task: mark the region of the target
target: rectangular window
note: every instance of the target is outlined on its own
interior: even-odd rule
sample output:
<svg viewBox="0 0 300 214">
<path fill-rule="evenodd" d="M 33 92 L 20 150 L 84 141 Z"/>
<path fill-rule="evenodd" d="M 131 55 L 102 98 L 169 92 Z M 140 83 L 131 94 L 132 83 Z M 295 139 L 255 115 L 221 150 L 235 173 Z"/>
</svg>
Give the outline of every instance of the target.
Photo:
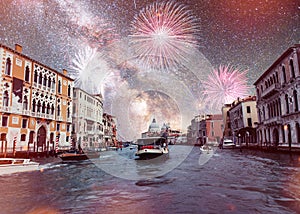
<svg viewBox="0 0 300 214">
<path fill-rule="evenodd" d="M 56 131 L 60 131 L 60 124 L 57 124 L 56 129 Z"/>
<path fill-rule="evenodd" d="M 211 134 L 212 138 L 214 135 L 214 131 L 212 131 Z"/>
<path fill-rule="evenodd" d="M 2 127 L 7 127 L 8 125 L 8 117 L 6 116 L 2 116 Z"/>
<path fill-rule="evenodd" d="M 252 118 L 247 118 L 248 127 L 252 127 Z"/>
<path fill-rule="evenodd" d="M 250 106 L 247 106 L 247 113 L 251 113 L 251 109 Z"/>
<path fill-rule="evenodd" d="M 70 125 L 68 123 L 67 128 L 67 132 L 71 131 L 70 130 Z"/>
<path fill-rule="evenodd" d="M 27 119 L 23 119 L 22 122 L 22 128 L 27 128 Z"/>
<path fill-rule="evenodd" d="M 211 122 L 211 127 L 214 128 L 214 124 L 215 123 Z"/>
</svg>

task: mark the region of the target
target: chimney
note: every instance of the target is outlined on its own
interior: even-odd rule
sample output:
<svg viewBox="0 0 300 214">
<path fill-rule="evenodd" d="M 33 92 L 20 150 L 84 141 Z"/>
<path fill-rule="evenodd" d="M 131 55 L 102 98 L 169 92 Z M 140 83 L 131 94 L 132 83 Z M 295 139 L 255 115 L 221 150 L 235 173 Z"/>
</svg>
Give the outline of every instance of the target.
<svg viewBox="0 0 300 214">
<path fill-rule="evenodd" d="M 68 73 L 66 69 L 63 69 L 63 73 L 66 77 L 67 76 L 67 72 Z"/>
<path fill-rule="evenodd" d="M 15 44 L 15 51 L 20 52 L 18 53 L 22 53 L 22 46 L 18 44 Z"/>
</svg>

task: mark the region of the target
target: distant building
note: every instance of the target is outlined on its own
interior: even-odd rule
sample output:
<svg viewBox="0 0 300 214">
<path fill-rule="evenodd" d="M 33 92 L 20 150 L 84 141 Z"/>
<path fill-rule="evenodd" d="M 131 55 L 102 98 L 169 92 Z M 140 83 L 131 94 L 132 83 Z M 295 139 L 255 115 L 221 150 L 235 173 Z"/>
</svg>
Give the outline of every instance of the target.
<svg viewBox="0 0 300 214">
<path fill-rule="evenodd" d="M 199 131 L 200 135 L 200 140 L 201 144 L 204 143 L 210 143 L 214 142 L 219 143 L 223 135 L 223 118 L 221 114 L 217 114 L 213 115 L 206 115 L 206 117 L 200 121 L 200 127 Z"/>
<path fill-rule="evenodd" d="M 18 45 L 13 49 L 0 44 L 0 88 L 0 118 L 1 122 L 0 131 L 0 153 L 24 151 L 41 152 L 64 148 L 69 148 L 71 144 L 72 100 L 73 80 L 67 76 L 67 71 L 65 70 L 61 73 L 45 65 L 22 54 L 22 46 Z"/>
<path fill-rule="evenodd" d="M 300 65 L 300 45 L 298 44 L 287 49 L 257 80 L 254 84 L 256 88 L 257 96 L 257 109 L 259 118 L 257 132 L 257 139 L 260 145 L 265 146 L 277 146 L 293 148 L 294 147 L 300 147 L 300 105 L 299 101 L 300 89 L 300 73 L 299 69 Z"/>
<path fill-rule="evenodd" d="M 195 116 L 193 120 L 191 121 L 191 125 L 188 131 L 188 141 L 194 144 L 197 144 L 202 145 L 208 142 L 219 142 L 222 137 L 223 121 L 222 115 L 199 115 Z"/>
<path fill-rule="evenodd" d="M 103 115 L 103 119 L 104 137 L 104 143 L 106 147 L 109 146 L 116 146 L 118 145 L 117 138 L 117 128 L 116 126 L 117 122 L 115 116 L 113 116 L 107 113 L 104 113 Z"/>
<path fill-rule="evenodd" d="M 231 104 L 225 104 L 222 108 L 223 125 L 223 131 L 222 129 L 223 135 L 223 139 L 229 139 L 233 140 L 232 137 L 231 126 L 229 112 L 228 110 L 231 108 Z"/>
<path fill-rule="evenodd" d="M 73 95 L 73 123 L 72 121 L 73 126 L 72 133 L 73 147 L 77 148 L 79 144 L 82 148 L 95 148 L 104 147 L 103 140 L 104 133 L 103 122 L 103 99 L 101 94 L 93 95 L 86 92 L 79 88 L 74 88 Z"/>
<path fill-rule="evenodd" d="M 229 112 L 230 124 L 232 134 L 234 142 L 238 144 L 244 144 L 248 145 L 248 143 L 256 143 L 256 130 L 255 125 L 258 121 L 256 107 L 256 96 L 250 96 L 243 99 L 239 99 L 235 101 L 231 104 L 231 108 L 227 111 Z"/>
</svg>

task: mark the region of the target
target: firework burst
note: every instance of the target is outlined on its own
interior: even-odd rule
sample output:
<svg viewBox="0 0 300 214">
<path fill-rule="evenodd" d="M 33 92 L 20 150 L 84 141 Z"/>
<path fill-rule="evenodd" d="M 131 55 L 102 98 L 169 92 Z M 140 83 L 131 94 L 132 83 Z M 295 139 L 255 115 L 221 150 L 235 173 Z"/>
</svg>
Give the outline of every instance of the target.
<svg viewBox="0 0 300 214">
<path fill-rule="evenodd" d="M 75 79 L 75 86 L 80 88 L 92 94 L 96 94 L 101 92 L 102 84 L 105 78 L 109 75 L 110 69 L 106 59 L 104 58 L 104 54 L 99 53 L 96 48 L 91 48 L 87 46 L 76 54 L 74 59 L 72 61 L 72 66 L 70 67 L 71 71 L 71 77 Z"/>
<path fill-rule="evenodd" d="M 230 103 L 237 99 L 238 97 L 242 98 L 249 95 L 249 91 L 250 87 L 247 84 L 247 78 L 246 76 L 247 70 L 241 72 L 237 69 L 231 66 L 224 66 L 220 65 L 219 69 L 212 70 L 214 71 L 209 75 L 207 80 L 203 82 L 204 91 L 203 92 L 206 97 L 206 102 L 211 108 L 215 108 L 216 110 L 220 110 L 223 105 Z"/>
<path fill-rule="evenodd" d="M 180 64 L 188 60 L 189 53 L 197 47 L 197 40 L 199 31 L 198 24 L 198 19 L 195 18 L 190 10 L 184 5 L 172 2 L 164 2 L 160 3 L 156 2 L 143 9 L 135 16 L 131 26 L 130 43 L 135 53 L 135 56 L 144 67 L 151 68 L 165 69 L 167 68 L 176 67 Z"/>
</svg>

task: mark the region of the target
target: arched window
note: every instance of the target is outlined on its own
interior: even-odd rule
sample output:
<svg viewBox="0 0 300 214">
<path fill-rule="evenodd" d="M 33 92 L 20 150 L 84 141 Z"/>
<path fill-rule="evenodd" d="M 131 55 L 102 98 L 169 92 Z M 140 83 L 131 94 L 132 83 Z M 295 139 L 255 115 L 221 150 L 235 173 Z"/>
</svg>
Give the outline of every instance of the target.
<svg viewBox="0 0 300 214">
<path fill-rule="evenodd" d="M 48 81 L 48 87 L 51 88 L 51 78 L 49 76 Z"/>
<path fill-rule="evenodd" d="M 286 107 L 286 114 L 289 114 L 289 98 L 287 94 L 285 95 Z"/>
<path fill-rule="evenodd" d="M 23 106 L 23 110 L 28 110 L 28 101 L 27 96 L 24 96 Z"/>
<path fill-rule="evenodd" d="M 290 64 L 291 74 L 292 78 L 295 78 L 295 71 L 294 66 L 293 59 L 290 59 L 289 64 Z"/>
<path fill-rule="evenodd" d="M 71 87 L 72 86 L 68 85 L 68 97 L 72 96 L 71 95 Z"/>
<path fill-rule="evenodd" d="M 29 66 L 26 66 L 25 71 L 25 81 L 28 82 L 29 82 L 30 78 L 30 73 Z"/>
<path fill-rule="evenodd" d="M 278 100 L 279 108 L 279 114 L 281 117 L 282 114 L 281 101 L 280 97 Z"/>
<path fill-rule="evenodd" d="M 9 106 L 9 96 L 8 91 L 5 91 L 3 95 L 3 106 Z"/>
<path fill-rule="evenodd" d="M 53 77 L 52 82 L 52 89 L 55 90 L 55 79 Z"/>
<path fill-rule="evenodd" d="M 42 108 L 42 113 L 45 113 L 46 107 L 45 101 L 44 103 L 43 101 Z"/>
<path fill-rule="evenodd" d="M 11 75 L 11 59 L 9 58 L 6 59 L 5 74 L 7 75 Z"/>
<path fill-rule="evenodd" d="M 282 76 L 283 74 L 284 83 L 288 82 L 287 81 L 286 76 L 285 66 L 282 66 Z"/>
<path fill-rule="evenodd" d="M 36 110 L 36 103 L 35 99 L 33 99 L 32 104 L 32 112 L 35 112 Z"/>
<path fill-rule="evenodd" d="M 21 134 L 21 141 L 26 141 L 26 134 Z"/>
<path fill-rule="evenodd" d="M 43 86 L 46 86 L 47 84 L 47 78 L 46 74 L 44 75 Z"/>
<path fill-rule="evenodd" d="M 49 114 L 50 112 L 50 104 L 48 103 L 47 105 L 46 114 Z"/>
<path fill-rule="evenodd" d="M 57 116 L 60 116 L 60 105 L 58 105 L 57 108 Z"/>
<path fill-rule="evenodd" d="M 58 80 L 58 93 L 61 93 L 61 82 L 62 81 Z"/>
<path fill-rule="evenodd" d="M 296 135 L 297 143 L 300 143 L 300 127 L 298 121 L 296 124 Z"/>
<path fill-rule="evenodd" d="M 294 110 L 296 113 L 299 109 L 298 103 L 297 92 L 296 90 L 293 91 L 294 105 Z"/>
<path fill-rule="evenodd" d="M 54 105 L 52 103 L 51 110 L 51 115 L 55 114 L 54 113 Z"/>
<path fill-rule="evenodd" d="M 41 103 L 42 102 L 38 101 L 37 106 L 37 112 L 40 112 L 41 110 Z"/>
<path fill-rule="evenodd" d="M 38 75 L 37 71 L 34 71 L 34 82 L 37 83 Z"/>
<path fill-rule="evenodd" d="M 42 82 L 43 78 L 42 73 L 40 73 L 39 76 L 39 84 L 42 84 L 43 80 Z"/>
</svg>

